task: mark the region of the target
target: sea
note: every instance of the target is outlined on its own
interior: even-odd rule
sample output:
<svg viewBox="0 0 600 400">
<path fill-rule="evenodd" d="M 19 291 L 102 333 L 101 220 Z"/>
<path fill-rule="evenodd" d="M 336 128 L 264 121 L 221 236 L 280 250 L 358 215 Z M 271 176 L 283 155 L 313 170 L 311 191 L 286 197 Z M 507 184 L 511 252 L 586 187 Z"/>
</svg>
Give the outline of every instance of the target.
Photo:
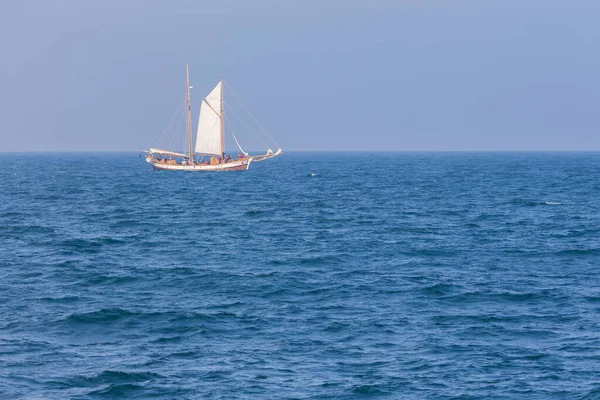
<svg viewBox="0 0 600 400">
<path fill-rule="evenodd" d="M 290 152 L 241 172 L 157 172 L 136 153 L 2 153 L 0 176 L 0 399 L 15 399 L 600 399 L 600 152 L 348 153 Z"/>
</svg>

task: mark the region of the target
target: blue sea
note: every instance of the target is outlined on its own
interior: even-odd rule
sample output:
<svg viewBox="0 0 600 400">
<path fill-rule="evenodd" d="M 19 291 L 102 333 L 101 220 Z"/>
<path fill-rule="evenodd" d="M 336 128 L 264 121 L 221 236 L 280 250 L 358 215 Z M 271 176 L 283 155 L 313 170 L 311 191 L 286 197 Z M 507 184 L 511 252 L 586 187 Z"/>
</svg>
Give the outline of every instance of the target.
<svg viewBox="0 0 600 400">
<path fill-rule="evenodd" d="M 248 171 L 207 173 L 154 171 L 138 154 L 0 154 L 0 399 L 359 399 L 600 399 L 600 153 L 292 153 L 252 166 Z"/>
</svg>

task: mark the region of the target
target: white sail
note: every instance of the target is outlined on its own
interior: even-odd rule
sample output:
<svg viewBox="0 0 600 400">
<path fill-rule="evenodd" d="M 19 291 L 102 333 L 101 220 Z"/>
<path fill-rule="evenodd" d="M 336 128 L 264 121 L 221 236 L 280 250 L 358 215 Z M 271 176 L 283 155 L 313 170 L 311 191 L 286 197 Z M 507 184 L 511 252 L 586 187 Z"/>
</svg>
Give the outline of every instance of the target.
<svg viewBox="0 0 600 400">
<path fill-rule="evenodd" d="M 216 86 L 202 102 L 199 118 L 195 148 L 195 152 L 200 154 L 215 155 L 221 155 L 222 150 L 221 135 L 221 91 L 222 82 L 219 82 Z"/>
</svg>

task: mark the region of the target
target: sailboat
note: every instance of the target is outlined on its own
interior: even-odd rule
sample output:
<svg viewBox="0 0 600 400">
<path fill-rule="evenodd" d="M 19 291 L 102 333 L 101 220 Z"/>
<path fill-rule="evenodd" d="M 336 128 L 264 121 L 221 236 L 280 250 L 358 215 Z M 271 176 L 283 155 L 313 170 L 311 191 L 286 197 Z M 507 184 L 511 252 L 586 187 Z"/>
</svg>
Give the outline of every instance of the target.
<svg viewBox="0 0 600 400">
<path fill-rule="evenodd" d="M 232 134 L 236 144 L 241 152 L 235 158 L 226 154 L 225 149 L 225 122 L 224 79 L 220 80 L 214 88 L 202 101 L 197 128 L 195 147 L 193 140 L 192 114 L 191 109 L 189 70 L 188 62 L 186 64 L 187 122 L 189 147 L 188 152 L 167 150 L 152 148 L 141 152 L 146 155 L 145 160 L 156 170 L 183 171 L 224 171 L 247 170 L 252 162 L 260 162 L 277 156 L 283 153 L 280 147 L 275 153 L 269 148 L 264 154 L 250 155 L 243 150 L 232 131 Z"/>
</svg>

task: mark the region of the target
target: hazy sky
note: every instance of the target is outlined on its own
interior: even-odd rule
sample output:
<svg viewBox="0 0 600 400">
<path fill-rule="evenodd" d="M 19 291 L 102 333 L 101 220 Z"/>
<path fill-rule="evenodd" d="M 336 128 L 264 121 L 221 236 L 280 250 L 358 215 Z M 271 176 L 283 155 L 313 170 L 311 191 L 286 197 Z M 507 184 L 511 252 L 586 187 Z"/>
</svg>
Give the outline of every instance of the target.
<svg viewBox="0 0 600 400">
<path fill-rule="evenodd" d="M 0 88 L 0 151 L 135 151 L 155 145 L 183 97 L 185 62 L 190 61 L 195 125 L 201 97 L 223 76 L 284 150 L 600 150 L 600 2 L 569 0 L 454 0 L 337 1 L 319 0 L 71 0 L 5 0 L 0 3 Z"/>
</svg>

